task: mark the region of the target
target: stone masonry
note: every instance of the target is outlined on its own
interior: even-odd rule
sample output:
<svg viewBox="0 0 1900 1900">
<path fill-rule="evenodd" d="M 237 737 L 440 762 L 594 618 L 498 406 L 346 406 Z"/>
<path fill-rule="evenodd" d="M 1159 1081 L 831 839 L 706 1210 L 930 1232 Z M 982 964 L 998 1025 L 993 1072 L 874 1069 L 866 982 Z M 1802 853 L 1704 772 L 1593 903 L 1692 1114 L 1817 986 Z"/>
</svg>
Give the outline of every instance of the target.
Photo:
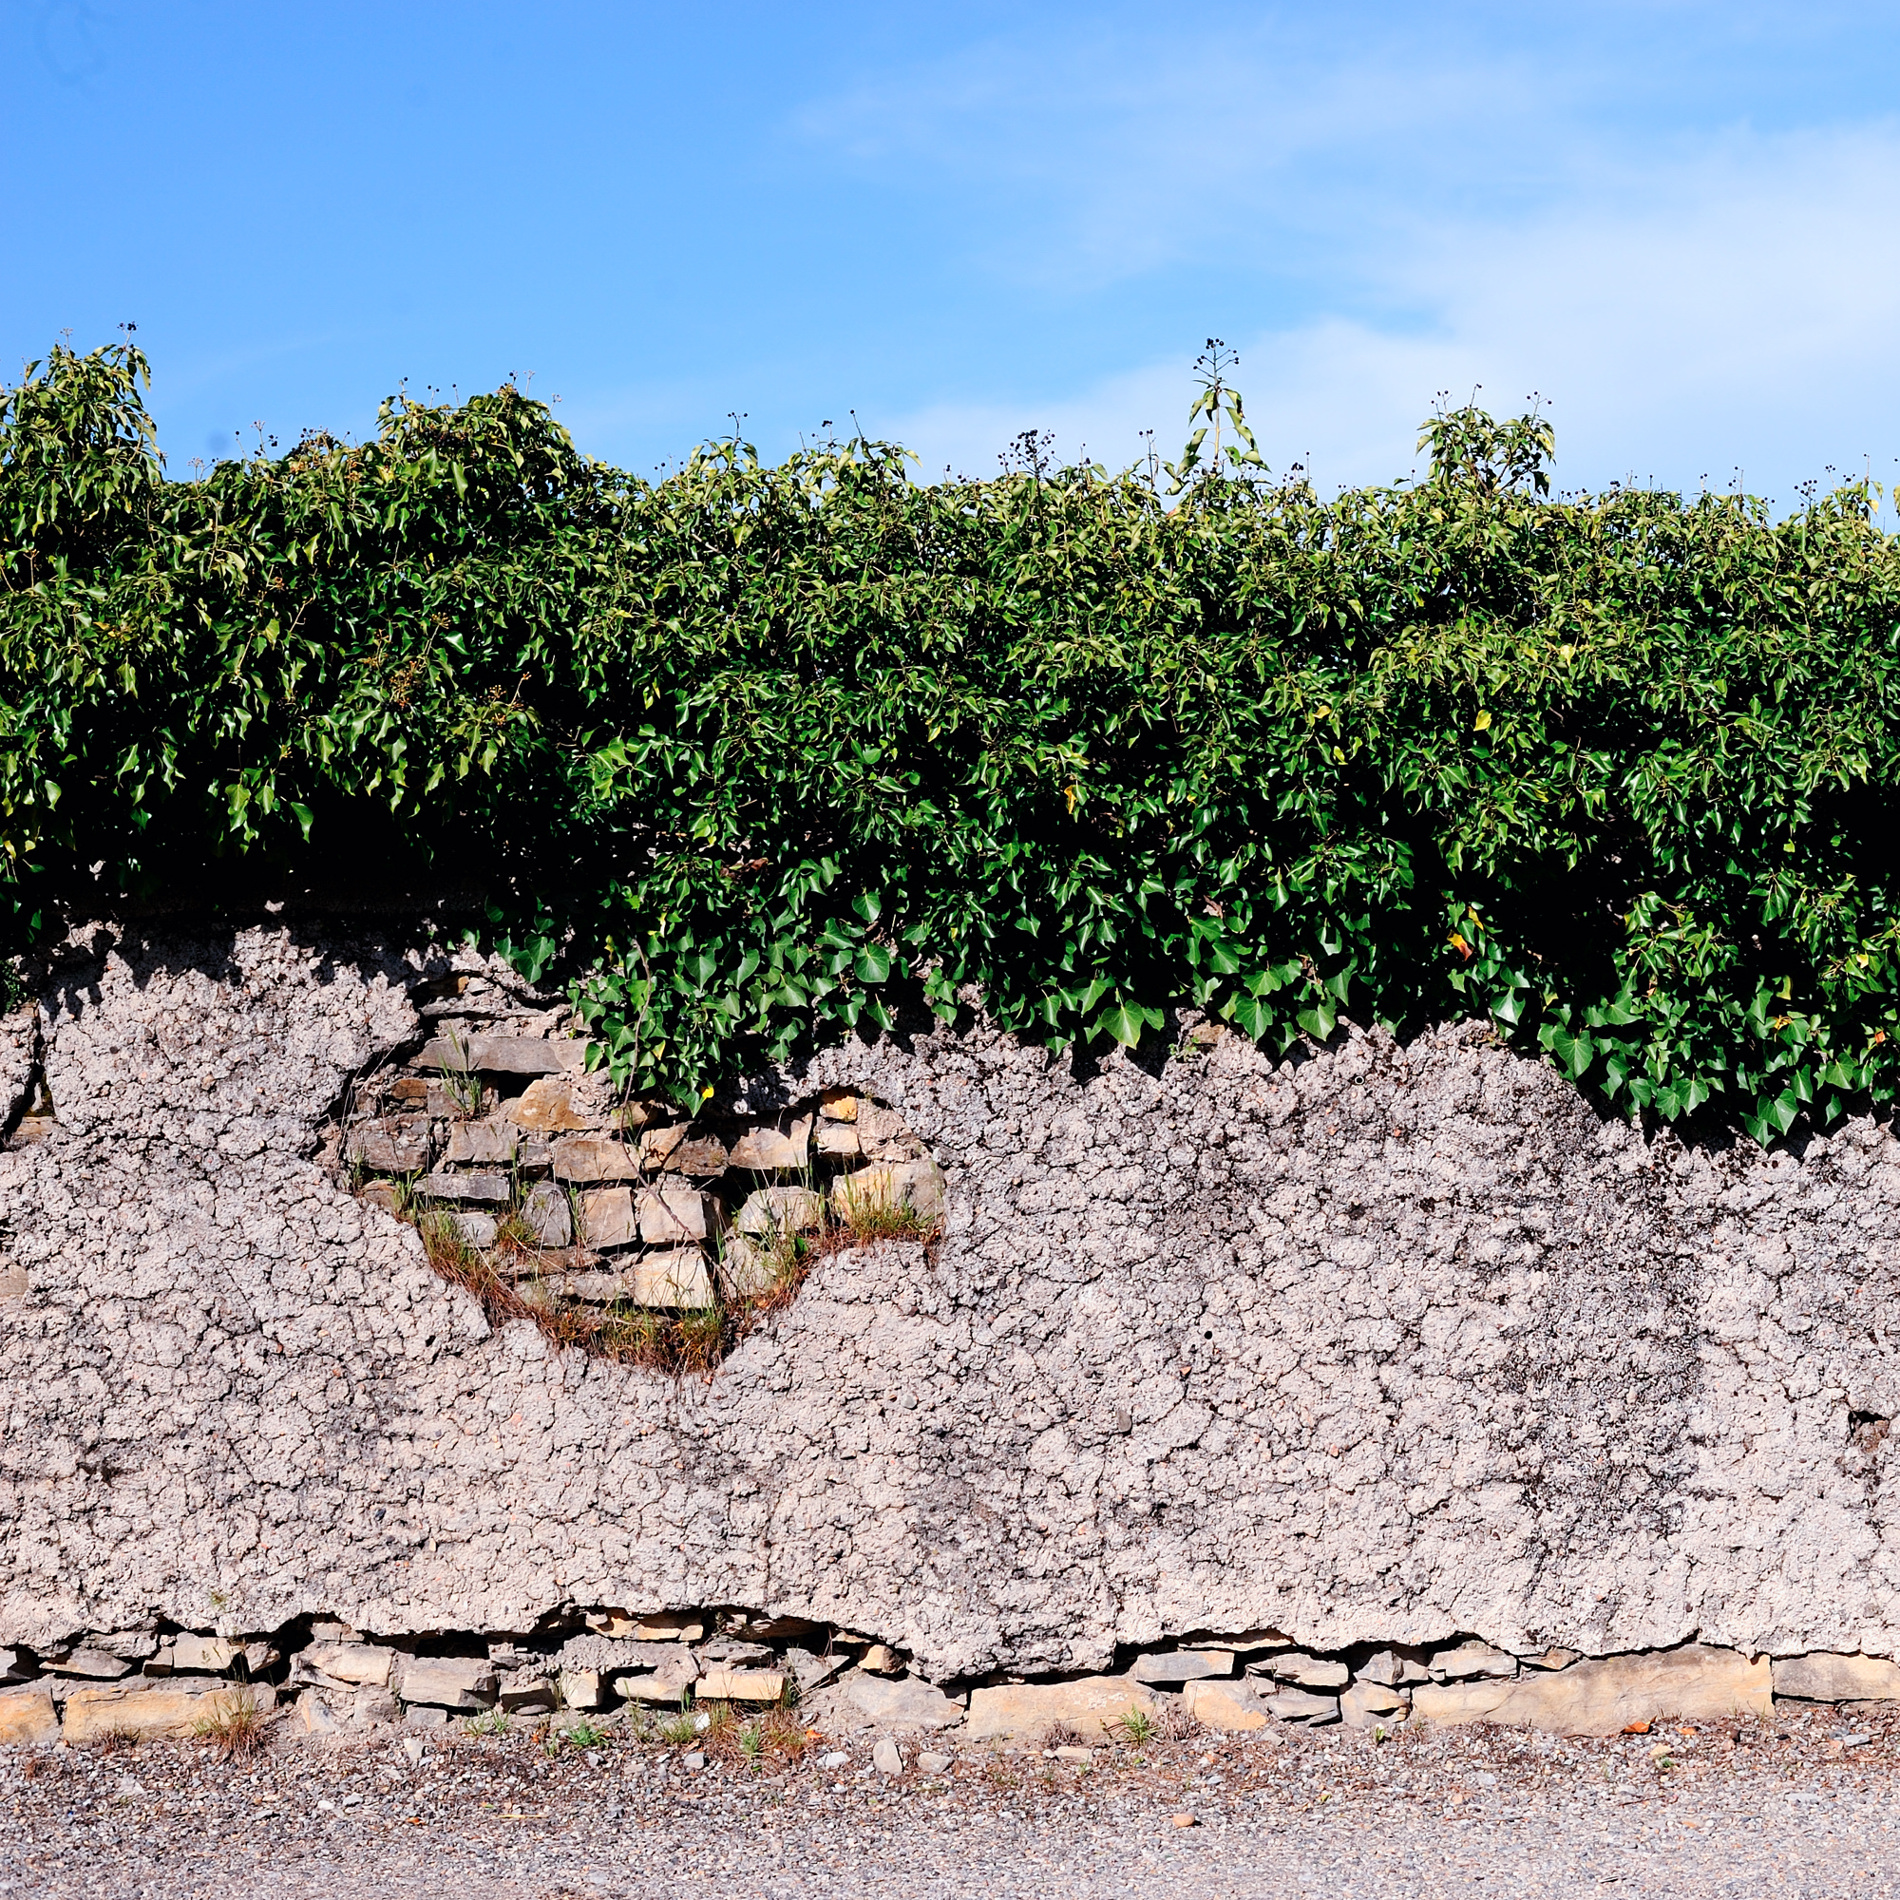
<svg viewBox="0 0 1900 1900">
<path fill-rule="evenodd" d="M 680 1379 L 553 1346 L 527 1321 L 492 1330 L 473 1299 L 432 1272 L 415 1229 L 363 1196 L 345 1154 L 363 1079 L 415 1068 L 439 1032 L 428 1003 L 475 988 L 564 1034 L 559 1009 L 469 952 L 404 938 L 273 926 L 218 934 L 102 927 L 75 939 L 0 1038 L 0 1101 L 13 1104 L 0 1175 L 0 1647 L 15 1698 L 71 1706 L 70 1658 L 111 1656 L 146 1683 L 161 1643 L 263 1644 L 273 1696 L 297 1669 L 457 1720 L 493 1704 L 505 1667 L 542 1668 L 576 1636 L 697 1615 L 704 1633 L 769 1652 L 692 1666 L 801 1678 L 789 1651 L 859 1659 L 815 1694 L 948 1695 L 972 1734 L 1107 1720 L 1159 1693 L 1214 1727 L 1261 1719 L 1485 1719 L 1580 1725 L 1667 1704 L 1761 1710 L 1769 1693 L 1848 1701 L 1895 1693 L 1894 1503 L 1887 1488 L 1900 1362 L 1889 1336 L 1900 1256 L 1900 1143 L 1866 1122 L 1792 1154 L 1687 1146 L 1599 1120 L 1559 1078 L 1465 1025 L 1411 1043 L 1355 1032 L 1284 1066 L 1208 1026 L 1152 1071 L 1119 1055 L 1089 1073 L 981 1028 L 841 1045 L 707 1106 L 707 1124 L 791 1132 L 808 1105 L 849 1096 L 890 1114 L 942 1173 L 943 1239 L 836 1250 L 706 1378 Z M 304 1653 L 321 1641 L 480 1664 L 452 1698 L 330 1676 Z M 170 1670 L 224 1694 L 249 1663 Z"/>
</svg>

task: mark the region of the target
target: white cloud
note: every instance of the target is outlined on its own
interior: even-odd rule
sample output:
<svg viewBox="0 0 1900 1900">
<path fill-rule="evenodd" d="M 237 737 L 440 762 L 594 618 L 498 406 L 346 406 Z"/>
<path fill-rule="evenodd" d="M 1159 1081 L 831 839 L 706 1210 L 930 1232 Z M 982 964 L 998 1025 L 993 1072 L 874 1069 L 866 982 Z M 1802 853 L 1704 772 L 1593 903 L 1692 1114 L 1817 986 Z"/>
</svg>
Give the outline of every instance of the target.
<svg viewBox="0 0 1900 1900">
<path fill-rule="evenodd" d="M 1727 485 L 1739 465 L 1750 489 L 1792 501 L 1796 482 L 1872 464 L 1876 480 L 1900 472 L 1900 398 L 1892 368 L 1900 341 L 1900 129 L 1885 124 L 1823 134 L 1727 136 L 1649 164 L 1603 162 L 1579 172 L 1560 195 L 1517 215 L 1453 218 L 1418 212 L 1348 260 L 1375 295 L 1359 307 L 1242 337 L 1241 386 L 1270 464 L 1307 460 L 1321 486 L 1391 479 L 1413 466 L 1416 425 L 1440 389 L 1461 400 L 1478 383 L 1486 406 L 1505 411 L 1540 390 L 1557 419 L 1560 482 L 1595 486 L 1627 476 L 1674 486 Z M 920 408 L 889 431 L 918 450 L 927 473 L 948 463 L 985 474 L 1008 439 L 1024 427 L 1054 428 L 1060 449 L 1116 464 L 1136 459 L 1145 427 L 1169 455 L 1180 442 L 1191 383 L 1185 363 L 1136 367 L 1077 390 Z M 1366 302 L 1411 313 L 1404 322 L 1364 315 Z"/>
</svg>

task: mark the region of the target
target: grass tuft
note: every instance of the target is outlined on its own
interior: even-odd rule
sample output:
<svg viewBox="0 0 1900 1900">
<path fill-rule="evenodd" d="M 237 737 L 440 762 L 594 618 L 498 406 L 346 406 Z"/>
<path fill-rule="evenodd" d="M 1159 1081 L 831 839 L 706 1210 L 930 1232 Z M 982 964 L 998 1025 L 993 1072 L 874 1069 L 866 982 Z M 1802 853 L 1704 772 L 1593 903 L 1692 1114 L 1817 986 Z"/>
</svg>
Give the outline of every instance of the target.
<svg viewBox="0 0 1900 1900">
<path fill-rule="evenodd" d="M 624 1306 L 596 1312 L 585 1308 L 553 1306 L 527 1300 L 489 1257 L 469 1246 L 449 1212 L 431 1209 L 420 1214 L 416 1224 L 430 1265 L 443 1279 L 475 1296 L 492 1326 L 526 1319 L 554 1344 L 581 1350 L 595 1356 L 678 1374 L 708 1374 L 723 1357 L 734 1336 L 729 1318 L 717 1307 L 675 1315 Z"/>
<path fill-rule="evenodd" d="M 236 1693 L 192 1726 L 193 1736 L 227 1760 L 241 1758 L 257 1753 L 264 1745 L 272 1713 L 269 1703 L 245 1693 Z"/>
</svg>

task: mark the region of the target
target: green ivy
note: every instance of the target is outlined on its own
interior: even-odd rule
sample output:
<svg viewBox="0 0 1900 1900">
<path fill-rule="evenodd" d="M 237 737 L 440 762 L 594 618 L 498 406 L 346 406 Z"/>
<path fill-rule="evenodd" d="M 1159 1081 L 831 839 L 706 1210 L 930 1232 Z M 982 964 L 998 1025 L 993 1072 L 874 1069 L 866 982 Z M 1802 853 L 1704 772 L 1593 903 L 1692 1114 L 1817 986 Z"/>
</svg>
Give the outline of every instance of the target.
<svg viewBox="0 0 1900 1900">
<path fill-rule="evenodd" d="M 321 437 L 167 480 L 140 397 L 144 360 L 126 347 L 53 354 L 0 399 L 0 908 L 13 950 L 111 898 L 456 877 L 486 892 L 492 936 L 529 975 L 564 977 L 618 1077 L 690 1100 L 721 1075 L 927 1004 L 948 1020 L 977 998 L 1009 1030 L 1053 1045 L 1155 1042 L 1177 1006 L 1206 1009 L 1277 1053 L 1353 1018 L 1404 1027 L 1474 1015 L 1623 1111 L 1671 1121 L 1704 1110 L 1769 1140 L 1895 1093 L 1900 563 L 1861 484 L 1778 521 L 1750 499 L 1631 491 L 1552 498 L 1547 425 L 1460 409 L 1428 423 L 1429 478 L 1331 499 L 1266 477 L 1218 363 L 1196 410 L 1244 443 L 1154 474 L 1030 465 L 987 481 L 915 482 L 896 448 L 854 439 L 765 464 L 742 441 L 712 444 L 654 483 L 583 458 L 544 408 L 510 386 L 450 408 L 394 399 L 362 445 Z"/>
</svg>

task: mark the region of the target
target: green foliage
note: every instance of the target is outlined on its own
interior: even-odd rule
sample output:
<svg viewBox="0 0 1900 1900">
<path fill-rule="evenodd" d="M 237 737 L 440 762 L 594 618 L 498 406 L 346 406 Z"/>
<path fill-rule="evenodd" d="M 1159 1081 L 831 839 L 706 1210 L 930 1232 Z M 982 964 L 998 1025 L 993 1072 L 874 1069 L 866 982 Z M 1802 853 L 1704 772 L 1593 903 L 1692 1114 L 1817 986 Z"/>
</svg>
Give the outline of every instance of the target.
<svg viewBox="0 0 1900 1900">
<path fill-rule="evenodd" d="M 1055 1044 L 1155 1043 L 1171 1007 L 1197 1005 L 1279 1052 L 1352 1016 L 1404 1026 L 1475 1014 L 1620 1108 L 1673 1121 L 1706 1106 L 1765 1140 L 1895 1093 L 1897 933 L 1894 853 L 1900 564 L 1858 484 L 1776 522 L 1747 499 L 1633 492 L 1551 499 L 1548 424 L 1453 409 L 1427 424 L 1428 478 L 1328 500 L 1265 475 L 1217 350 L 1205 362 L 1194 422 L 1235 436 L 1184 451 L 1167 498 L 1151 474 L 1028 465 L 987 481 L 912 482 L 898 449 L 853 439 L 766 465 L 739 440 L 708 446 L 653 484 L 586 461 L 541 406 L 510 386 L 452 408 L 392 400 L 367 444 L 313 438 L 178 482 L 163 477 L 139 394 L 145 363 L 123 348 L 51 355 L 0 403 L 0 893 L 14 948 L 117 892 L 230 893 L 252 880 L 455 875 L 481 881 L 494 937 L 530 975 L 564 974 L 617 1076 L 690 1102 L 719 1075 L 925 1004 L 951 1019 L 975 993 L 1009 1030 Z"/>
</svg>

